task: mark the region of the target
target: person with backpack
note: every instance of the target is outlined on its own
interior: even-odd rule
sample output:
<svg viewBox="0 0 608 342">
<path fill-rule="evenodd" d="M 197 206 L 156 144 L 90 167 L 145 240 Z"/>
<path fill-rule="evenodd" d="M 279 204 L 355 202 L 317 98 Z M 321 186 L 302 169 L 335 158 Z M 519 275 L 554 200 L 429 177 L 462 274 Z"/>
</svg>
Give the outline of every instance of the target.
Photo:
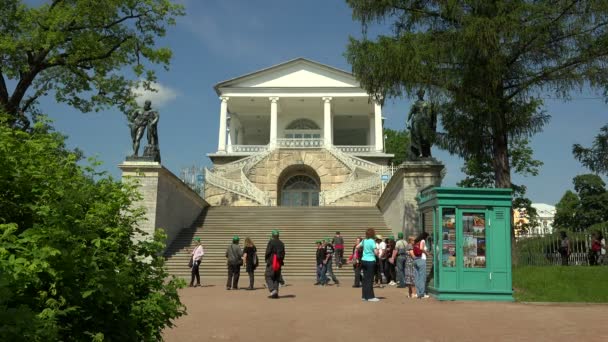
<svg viewBox="0 0 608 342">
<path fill-rule="evenodd" d="M 569 238 L 568 239 L 567 234 L 564 230 L 559 233 L 560 235 L 560 241 L 558 249 L 561 259 L 561 265 L 564 266 L 568 266 L 570 254 L 571 254 L 571 248 Z"/>
<path fill-rule="evenodd" d="M 412 252 L 414 259 L 415 283 L 417 298 L 421 299 L 424 298 L 428 298 L 429 296 L 425 294 L 426 270 L 426 258 L 427 252 L 425 246 L 425 240 L 428 236 L 428 233 L 422 232 L 414 241 Z"/>
<path fill-rule="evenodd" d="M 339 231 L 337 231 L 332 241 L 333 247 L 334 245 L 335 253 L 334 255 L 335 263 L 339 269 L 342 267 L 344 251 L 344 240 L 341 236 Z"/>
<path fill-rule="evenodd" d="M 354 273 L 354 281 L 353 288 L 357 288 L 361 287 L 362 279 L 362 271 L 361 266 L 362 268 L 361 260 L 362 252 L 359 246 L 362 240 L 360 237 L 357 237 L 354 245 L 352 249 L 352 253 L 348 260 L 350 262 L 352 262 Z"/>
<path fill-rule="evenodd" d="M 326 261 L 327 257 L 326 249 L 323 241 L 319 240 L 315 243 L 317 243 L 316 259 L 317 271 L 317 281 L 315 285 L 325 286 L 327 283 L 327 278 L 326 274 L 327 270 L 327 265 Z"/>
<path fill-rule="evenodd" d="M 599 265 L 598 261 L 600 260 L 601 252 L 601 240 L 599 235 L 596 231 L 592 234 L 591 243 L 591 247 L 589 253 L 589 263 L 591 266 L 595 266 Z"/>
<path fill-rule="evenodd" d="M 407 253 L 406 248 L 408 243 L 404 240 L 404 236 L 403 232 L 398 232 L 398 240 L 395 244 L 395 248 L 391 257 L 391 263 L 395 264 L 396 272 L 396 279 L 398 284 L 397 288 L 405 288 L 405 270 Z"/>
<path fill-rule="evenodd" d="M 279 238 L 279 230 L 272 230 L 272 238 L 268 243 L 265 254 L 266 269 L 265 274 L 266 281 L 268 290 L 270 291 L 270 298 L 274 299 L 279 298 L 279 284 L 281 277 L 281 270 L 284 262 L 285 252 L 285 247 L 283 242 Z"/>
<path fill-rule="evenodd" d="M 254 290 L 254 274 L 255 270 L 258 266 L 258 262 L 257 249 L 255 245 L 252 240 L 247 236 L 245 240 L 245 245 L 243 253 L 243 258 L 245 261 L 246 271 L 249 276 L 249 286 L 246 290 Z"/>
<path fill-rule="evenodd" d="M 333 271 L 333 261 L 334 251 L 335 251 L 334 247 L 331 243 L 332 240 L 328 237 L 324 239 L 324 246 L 326 250 L 326 262 L 325 260 L 327 279 L 331 279 L 335 284 L 338 287 L 340 283 Z"/>
<path fill-rule="evenodd" d="M 409 236 L 407 241 L 406 250 L 406 258 L 404 270 L 404 280 L 405 284 L 408 289 L 408 297 L 413 299 L 413 287 L 415 284 L 415 274 L 414 263 L 415 257 L 413 251 L 413 247 L 415 239 L 415 236 Z"/>
<path fill-rule="evenodd" d="M 238 283 L 240 275 L 240 269 L 243 264 L 243 252 L 239 245 L 240 238 L 235 235 L 232 240 L 232 244 L 228 247 L 225 255 L 227 259 L 228 277 L 226 287 L 227 290 L 238 290 Z"/>
</svg>

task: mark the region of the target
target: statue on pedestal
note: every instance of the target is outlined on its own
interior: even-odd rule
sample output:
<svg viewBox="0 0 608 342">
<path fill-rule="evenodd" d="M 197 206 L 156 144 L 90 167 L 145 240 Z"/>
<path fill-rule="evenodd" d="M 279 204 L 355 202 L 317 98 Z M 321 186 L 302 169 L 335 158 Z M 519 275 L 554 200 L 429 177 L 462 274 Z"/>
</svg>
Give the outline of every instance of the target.
<svg viewBox="0 0 608 342">
<path fill-rule="evenodd" d="M 159 162 L 161 161 L 159 147 L 157 126 L 159 119 L 159 113 L 151 108 L 151 100 L 145 100 L 144 107 L 136 110 L 132 113 L 128 115 L 129 124 L 133 147 L 133 155 L 127 158 L 131 160 L 149 160 Z M 138 156 L 140 144 L 143 134 L 147 129 L 147 145 L 145 146 L 143 156 Z"/>
<path fill-rule="evenodd" d="M 407 120 L 407 126 L 410 132 L 410 145 L 408 151 L 408 160 L 417 160 L 421 158 L 432 158 L 431 152 L 431 148 L 436 132 L 437 116 L 436 112 L 430 103 L 424 100 L 425 91 L 421 88 L 417 94 L 418 98 L 411 108 Z"/>
</svg>

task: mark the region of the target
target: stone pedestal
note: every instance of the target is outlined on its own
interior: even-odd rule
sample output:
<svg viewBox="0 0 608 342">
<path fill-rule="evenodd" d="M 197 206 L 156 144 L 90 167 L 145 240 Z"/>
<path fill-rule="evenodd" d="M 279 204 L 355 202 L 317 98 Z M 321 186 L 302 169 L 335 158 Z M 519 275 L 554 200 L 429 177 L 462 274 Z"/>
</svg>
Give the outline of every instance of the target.
<svg viewBox="0 0 608 342">
<path fill-rule="evenodd" d="M 135 237 L 139 240 L 152 237 L 156 229 L 163 229 L 167 235 L 167 245 L 168 247 L 182 229 L 190 227 L 205 207 L 210 206 L 201 197 L 161 164 L 153 161 L 133 161 L 127 160 L 118 166 L 122 171 L 122 182 L 136 183 L 142 199 L 134 205 L 145 209 L 145 220 L 139 223 L 139 228 L 147 235 Z"/>
<path fill-rule="evenodd" d="M 419 233 L 421 229 L 418 219 L 416 198 L 420 191 L 429 186 L 440 186 L 446 171 L 445 166 L 440 162 L 434 159 L 423 159 L 418 161 L 407 161 L 401 164 L 391 179 L 386 186 L 384 191 L 377 204 L 384 216 L 385 221 L 395 235 L 399 232 L 403 232 L 407 235 L 414 235 Z"/>
</svg>

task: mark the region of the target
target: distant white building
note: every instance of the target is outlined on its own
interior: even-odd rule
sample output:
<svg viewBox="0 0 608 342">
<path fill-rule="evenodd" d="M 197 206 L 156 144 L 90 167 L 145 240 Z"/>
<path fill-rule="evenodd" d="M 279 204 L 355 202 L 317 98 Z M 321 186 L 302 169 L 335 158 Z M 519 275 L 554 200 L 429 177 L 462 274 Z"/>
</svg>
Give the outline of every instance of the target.
<svg viewBox="0 0 608 342">
<path fill-rule="evenodd" d="M 532 233 L 544 235 L 553 233 L 553 224 L 556 211 L 555 206 L 543 203 L 533 203 L 532 206 L 536 209 L 538 216 L 539 226 L 534 228 Z"/>
</svg>

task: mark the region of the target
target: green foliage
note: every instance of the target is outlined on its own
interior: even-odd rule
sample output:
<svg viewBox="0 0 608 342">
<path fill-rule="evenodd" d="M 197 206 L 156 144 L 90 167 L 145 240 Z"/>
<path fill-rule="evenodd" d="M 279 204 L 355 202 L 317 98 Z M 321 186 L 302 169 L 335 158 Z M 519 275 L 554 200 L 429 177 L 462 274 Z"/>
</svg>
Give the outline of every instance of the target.
<svg viewBox="0 0 608 342">
<path fill-rule="evenodd" d="M 466 161 L 461 170 L 467 176 L 462 180 L 456 185 L 462 187 L 469 187 L 490 188 L 494 187 L 494 169 L 491 161 L 487 156 L 482 158 L 472 158 Z M 533 159 L 533 152 L 527 139 L 516 139 L 510 141 L 510 151 L 509 158 L 510 164 L 516 173 L 526 176 L 536 176 L 539 172 L 539 168 L 543 165 L 542 161 Z M 526 232 L 539 225 L 537 211 L 532 205 L 531 200 L 526 197 L 527 186 L 523 185 L 510 184 L 513 191 L 513 201 L 512 208 L 515 210 L 525 211 L 529 222 L 517 225 L 519 230 Z"/>
<path fill-rule="evenodd" d="M 405 161 L 407 157 L 407 151 L 409 144 L 409 133 L 404 130 L 400 130 L 384 129 L 384 133 L 386 137 L 385 145 L 386 153 L 391 153 L 395 155 L 391 162 L 396 165 L 398 165 Z"/>
<path fill-rule="evenodd" d="M 608 272 L 597 267 L 590 267 L 580 266 L 572 267 L 554 266 L 546 267 L 548 266 L 536 267 L 529 266 L 527 267 L 517 267 L 513 268 L 513 286 L 515 290 L 515 297 L 517 301 L 536 302 L 583 302 L 608 303 L 608 291 L 605 290 L 605 284 L 608 283 Z"/>
<path fill-rule="evenodd" d="M 358 40 L 351 37 L 346 56 L 362 85 L 371 93 L 392 96 L 412 96 L 420 86 L 434 93 L 433 101 L 440 104 L 441 123 L 445 131 L 437 140 L 439 146 L 468 160 L 476 159 L 480 165 L 489 159 L 493 168 L 495 187 L 511 187 L 510 141 L 527 138 L 540 131 L 549 118 L 542 110 L 541 92 L 553 93 L 557 97 L 567 97 L 570 91 L 589 84 L 592 88 L 605 86 L 608 70 L 608 2 L 601 0 L 577 2 L 563 1 L 491 1 L 347 0 L 355 19 L 361 21 L 365 34 L 368 24 L 375 22 L 386 22 L 393 27 L 392 34 Z"/>
<path fill-rule="evenodd" d="M 586 148 L 578 144 L 573 145 L 573 153 L 576 159 L 580 161 L 585 166 L 595 173 L 602 173 L 608 175 L 608 124 L 600 129 L 600 133 L 595 138 L 592 147 Z"/>
<path fill-rule="evenodd" d="M 556 228 L 569 230 L 577 226 L 576 218 L 576 214 L 579 209 L 580 205 L 580 200 L 577 194 L 569 190 L 562 196 L 562 197 L 556 205 L 556 211 L 553 224 Z"/>
<path fill-rule="evenodd" d="M 140 232 L 134 227 L 143 219 L 143 211 L 133 209 L 134 200 L 138 199 L 135 189 L 94 171 L 94 167 L 82 167 L 77 164 L 77 155 L 65 149 L 63 136 L 48 131 L 48 124 L 44 122 L 35 123 L 30 133 L 10 127 L 6 115 L 0 119 L 0 246 L 0 340 L 67 341 L 98 340 L 127 341 L 146 341 L 161 340 L 161 329 L 172 325 L 172 320 L 184 314 L 185 310 L 179 299 L 177 290 L 184 285 L 183 281 L 168 276 L 163 264 L 164 260 L 160 254 L 164 247 L 162 233 L 144 242 L 134 243 L 133 237 Z"/>
<path fill-rule="evenodd" d="M 29 128 L 28 112 L 35 118 L 38 113 L 35 107 L 38 98 L 52 92 L 58 102 L 64 102 L 83 112 L 98 111 L 115 105 L 125 112 L 133 105 L 131 90 L 136 83 L 125 76 L 125 68 L 132 67 L 133 75 L 144 80 L 145 88 L 155 79 L 155 73 L 151 66 L 157 63 L 167 69 L 172 52 L 167 48 L 155 47 L 157 38 L 165 36 L 167 25 L 173 25 L 177 16 L 183 15 L 183 7 L 168 0 L 106 0 L 102 1 L 62 0 L 50 1 L 35 8 L 21 0 L 0 0 L 0 61 L 0 108 L 9 114 L 9 123 Z M 5 83 L 7 79 L 17 83 L 11 94 Z"/>
<path fill-rule="evenodd" d="M 592 174 L 576 176 L 573 181 L 577 195 L 568 190 L 556 206 L 556 212 L 554 224 L 558 228 L 576 231 L 586 231 L 595 225 L 608 223 L 608 191 L 605 187 L 605 184 L 599 176 Z"/>
</svg>

